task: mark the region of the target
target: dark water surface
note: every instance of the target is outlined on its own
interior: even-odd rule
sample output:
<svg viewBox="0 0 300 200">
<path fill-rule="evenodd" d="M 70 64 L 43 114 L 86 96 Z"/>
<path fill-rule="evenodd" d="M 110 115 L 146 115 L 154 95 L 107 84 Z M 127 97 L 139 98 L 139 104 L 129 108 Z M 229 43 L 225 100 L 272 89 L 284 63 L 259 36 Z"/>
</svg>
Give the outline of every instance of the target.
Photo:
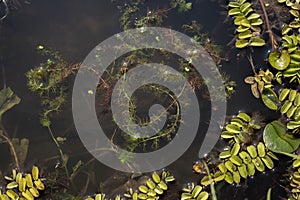
<svg viewBox="0 0 300 200">
<path fill-rule="evenodd" d="M 44 44 L 58 51 L 71 63 L 82 62 L 85 57 L 96 45 L 112 35 L 121 31 L 119 21 L 120 14 L 115 4 L 108 0 L 31 0 L 29 4 L 24 4 L 17 10 L 10 13 L 8 17 L 0 22 L 0 68 L 4 68 L 5 76 L 5 81 L 1 74 L 0 81 L 1 89 L 4 82 L 22 99 L 21 103 L 4 116 L 4 123 L 10 133 L 14 133 L 18 138 L 26 137 L 30 139 L 30 147 L 28 157 L 25 163 L 25 169 L 30 167 L 34 164 L 52 169 L 56 164 L 58 152 L 47 131 L 39 123 L 39 114 L 40 108 L 38 98 L 27 89 L 25 73 L 42 62 L 43 58 L 36 53 L 35 49 L 38 44 Z M 244 77 L 253 73 L 248 62 L 242 55 L 240 60 L 236 60 L 237 50 L 226 46 L 233 36 L 234 28 L 230 21 L 225 24 L 226 15 L 224 15 L 225 9 L 217 1 L 199 0 L 193 1 L 193 9 L 189 12 L 181 14 L 172 11 L 165 22 L 177 30 L 185 23 L 189 23 L 193 20 L 199 21 L 203 28 L 216 43 L 222 46 L 223 52 L 230 58 L 230 63 L 224 63 L 222 69 L 230 74 L 232 79 L 237 82 L 236 93 L 228 102 L 228 115 L 232 115 L 241 110 L 246 112 L 259 111 L 269 120 L 278 118 L 274 113 L 267 110 L 262 103 L 254 98 L 250 92 L 250 87 L 243 82 Z M 284 195 L 283 190 L 279 185 L 279 180 L 282 179 L 280 168 L 274 171 L 264 173 L 246 181 L 239 186 L 223 187 L 219 193 L 219 199 L 265 199 L 268 187 L 275 187 L 273 197 Z M 77 160 L 81 159 L 86 162 L 92 159 L 80 142 L 73 124 L 71 108 L 71 97 L 65 108 L 54 121 L 54 130 L 57 136 L 67 137 L 67 142 L 62 145 L 65 152 L 71 156 L 70 164 L 74 164 Z M 198 160 L 197 156 L 200 147 L 196 139 L 190 149 L 177 161 L 168 167 L 177 179 L 178 188 L 191 181 L 198 181 L 200 177 L 192 173 L 192 162 Z M 85 170 L 93 170 L 96 175 L 95 183 L 90 185 L 88 192 L 92 193 L 98 190 L 100 182 L 107 180 L 115 171 L 96 162 L 93 166 Z M 9 152 L 6 148 L 0 149 L 0 169 L 7 174 L 10 170 L 9 165 L 10 161 Z M 157 8 L 159 4 L 164 5 L 166 1 L 154 1 L 148 5 Z M 262 60 L 266 49 L 262 49 L 256 56 Z M 111 192 L 117 184 L 106 187 L 106 192 Z M 263 62 L 255 64 L 262 66 Z M 79 187 L 83 184 L 78 181 Z M 221 2 L 223 6 L 226 2 Z"/>
</svg>

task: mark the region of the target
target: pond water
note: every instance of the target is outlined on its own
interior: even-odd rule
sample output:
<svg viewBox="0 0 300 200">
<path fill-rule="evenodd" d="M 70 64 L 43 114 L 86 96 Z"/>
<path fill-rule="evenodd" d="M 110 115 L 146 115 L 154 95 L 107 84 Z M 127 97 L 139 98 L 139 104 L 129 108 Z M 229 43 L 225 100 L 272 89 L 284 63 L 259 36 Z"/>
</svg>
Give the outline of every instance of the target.
<svg viewBox="0 0 300 200">
<path fill-rule="evenodd" d="M 25 2 L 21 1 L 19 6 L 10 12 L 6 18 L 0 22 L 0 78 L 1 89 L 4 84 L 10 87 L 21 99 L 21 103 L 4 115 L 3 122 L 9 133 L 20 138 L 26 137 L 30 139 L 29 152 L 24 167 L 25 171 L 35 164 L 39 166 L 47 172 L 53 170 L 59 159 L 57 150 L 46 129 L 40 125 L 39 120 L 40 106 L 38 97 L 28 90 L 25 72 L 37 66 L 44 61 L 42 56 L 38 55 L 35 47 L 41 43 L 58 51 L 71 63 L 82 62 L 88 53 L 98 44 L 114 34 L 121 32 L 119 20 L 120 13 L 116 6 L 121 3 L 108 0 L 31 0 Z M 208 33 L 209 37 L 213 39 L 215 43 L 221 46 L 224 54 L 230 61 L 222 63 L 222 70 L 228 73 L 237 84 L 236 92 L 228 102 L 227 115 L 233 115 L 240 111 L 250 112 L 259 111 L 270 120 L 279 118 L 274 112 L 270 112 L 261 102 L 252 96 L 249 85 L 244 84 L 244 78 L 253 73 L 247 60 L 241 52 L 240 59 L 237 59 L 238 50 L 226 45 L 232 40 L 235 27 L 226 17 L 225 1 L 192 0 L 193 9 L 183 14 L 171 11 L 164 23 L 179 31 L 181 25 L 196 20 L 203 26 L 203 31 Z M 92 163 L 84 168 L 76 180 L 76 190 L 80 191 L 84 187 L 87 174 L 91 176 L 86 194 L 92 194 L 98 191 L 101 187 L 105 193 L 110 194 L 118 187 L 125 183 L 130 175 L 114 171 L 97 161 L 92 161 L 93 157 L 86 151 L 78 136 L 73 122 L 71 106 L 71 96 L 68 100 L 63 109 L 53 120 L 53 129 L 57 136 L 66 137 L 67 141 L 61 146 L 70 157 L 70 166 L 74 165 L 80 159 L 85 163 Z M 223 186 L 218 193 L 218 197 L 223 200 L 232 199 L 265 199 L 268 188 L 272 187 L 274 200 L 286 196 L 284 189 L 280 184 L 285 165 L 279 163 L 275 170 L 263 173 L 243 182 L 238 186 Z M 165 168 L 172 172 L 177 180 L 173 187 L 178 190 L 187 183 L 200 180 L 199 176 L 192 172 L 193 162 L 198 160 L 198 153 L 200 146 L 196 139 L 188 150 L 175 162 Z M 8 148 L 0 147 L 0 170 L 5 174 L 10 173 L 11 168 L 10 161 L 10 154 Z M 263 61 L 268 46 L 254 53 L 257 61 L 263 60 L 258 66 L 263 65 Z M 168 4 L 168 1 L 149 1 L 144 5 L 154 8 Z M 72 89 L 72 79 L 69 84 Z M 115 180 L 110 183 L 113 176 Z"/>
</svg>

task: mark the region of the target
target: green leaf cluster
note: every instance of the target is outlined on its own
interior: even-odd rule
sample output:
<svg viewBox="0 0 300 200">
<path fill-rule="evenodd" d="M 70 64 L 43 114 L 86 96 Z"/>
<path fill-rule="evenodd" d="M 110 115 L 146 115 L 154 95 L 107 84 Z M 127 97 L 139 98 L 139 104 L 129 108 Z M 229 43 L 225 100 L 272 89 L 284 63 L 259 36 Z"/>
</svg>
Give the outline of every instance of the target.
<svg viewBox="0 0 300 200">
<path fill-rule="evenodd" d="M 191 2 L 187 2 L 187 0 L 173 0 L 172 2 L 171 0 L 171 5 L 173 8 L 178 7 L 178 11 L 180 12 L 184 12 L 188 11 L 192 9 L 192 4 Z"/>
<path fill-rule="evenodd" d="M 260 96 L 265 88 L 270 88 L 273 86 L 272 81 L 274 78 L 274 76 L 272 72 L 267 69 L 266 71 L 260 70 L 259 73 L 255 73 L 255 75 L 253 76 L 249 76 L 244 79 L 245 83 L 250 84 L 251 86 L 251 91 L 254 97 L 255 96 L 256 98 L 260 98 Z"/>
<path fill-rule="evenodd" d="M 106 195 L 102 193 L 99 193 L 92 196 L 93 197 L 88 197 L 83 200 L 108 200 L 106 197 Z M 116 197 L 112 199 L 113 198 L 109 198 L 109 200 L 121 200 L 121 196 L 117 195 L 119 196 L 116 196 Z"/>
<path fill-rule="evenodd" d="M 248 114 L 242 112 L 237 115 L 237 116 L 230 119 L 229 123 L 225 126 L 225 130 L 221 133 L 221 138 L 226 139 L 230 139 L 230 143 L 234 142 L 239 143 L 247 143 L 252 140 L 251 137 L 253 134 L 255 130 L 259 130 L 260 129 L 262 125 L 260 121 L 260 120 L 255 119 L 251 118 Z"/>
<path fill-rule="evenodd" d="M 246 113 L 241 112 L 237 116 L 233 117 L 229 120 L 229 123 L 225 126 L 225 130 L 221 134 L 221 138 L 229 141 L 230 146 L 223 151 L 219 153 L 219 161 L 217 165 L 216 170 L 211 175 L 211 180 L 208 175 L 203 177 L 200 184 L 205 186 L 222 181 L 225 181 L 230 184 L 234 183 L 238 184 L 244 179 L 254 176 L 256 171 L 263 172 L 267 169 L 274 169 L 274 161 L 272 160 L 277 160 L 277 157 L 267 148 L 263 142 L 260 142 L 256 145 L 253 144 L 254 139 L 258 139 L 256 134 L 263 126 L 263 125 L 259 117 L 254 116 L 252 117 Z"/>
<path fill-rule="evenodd" d="M 279 96 L 279 100 L 282 102 L 282 106 L 281 107 L 280 112 L 285 115 L 289 118 L 291 119 L 287 124 L 287 128 L 290 130 L 298 129 L 300 126 L 300 93 L 296 90 L 294 90 L 285 88 L 283 89 L 282 89 Z"/>
<path fill-rule="evenodd" d="M 300 197 L 300 159 L 296 159 L 295 161 L 294 159 L 292 166 L 293 166 L 293 170 L 288 179 L 291 189 L 291 193 L 289 198 L 287 199 L 290 200 L 298 200 Z"/>
<path fill-rule="evenodd" d="M 255 171 L 263 172 L 267 169 L 274 169 L 274 164 L 273 160 L 278 160 L 278 158 L 270 151 L 265 147 L 264 143 L 260 142 L 256 146 L 252 145 L 247 146 L 245 150 L 240 147 L 242 146 L 238 143 L 234 144 L 231 149 L 224 151 L 219 154 L 220 164 L 216 167 L 218 168 L 215 173 L 212 174 L 212 180 L 210 180 L 208 176 L 202 177 L 201 184 L 205 186 L 211 184 L 211 181 L 218 182 L 225 180 L 227 183 L 231 184 L 235 183 L 238 184 L 241 182 L 242 178 L 246 179 L 253 176 L 257 172 Z"/>
<path fill-rule="evenodd" d="M 125 197 L 134 200 L 154 200 L 159 199 L 160 196 L 164 194 L 167 189 L 168 191 L 168 187 L 167 183 L 172 182 L 176 179 L 174 177 L 169 174 L 171 173 L 167 171 L 163 171 L 160 175 L 158 173 L 154 172 L 151 177 L 146 182 L 146 184 L 141 185 L 138 187 L 138 191 L 134 191 L 131 187 L 128 192 L 129 193 L 124 194 Z"/>
<path fill-rule="evenodd" d="M 35 166 L 33 166 L 31 172 L 32 173 L 21 173 L 14 169 L 12 171 L 12 175 L 10 176 L 6 176 L 4 177 L 8 182 L 6 186 L 6 190 L 5 193 L 0 190 L 0 199 L 3 200 L 17 199 L 24 200 L 32 200 L 36 199 L 40 197 L 40 192 L 44 190 L 45 190 L 45 186 L 42 180 L 39 175 L 39 168 Z"/>
<path fill-rule="evenodd" d="M 280 3 L 285 3 L 286 6 L 289 7 L 290 11 L 289 9 L 290 14 L 294 17 L 294 20 L 288 24 L 286 24 L 282 30 L 282 33 L 283 35 L 288 33 L 291 29 L 297 29 L 299 33 L 300 31 L 300 12 L 299 14 L 300 8 L 299 0 L 276 0 Z"/>
<path fill-rule="evenodd" d="M 236 41 L 235 46 L 238 48 L 243 48 L 249 46 L 263 46 L 265 45 L 265 41 L 261 38 L 260 34 L 261 30 L 260 27 L 263 23 L 261 16 L 257 13 L 255 13 L 252 7 L 251 3 L 246 0 L 233 0 L 235 1 L 230 1 L 228 5 L 229 9 L 228 14 L 229 15 L 234 17 L 234 24 L 239 27 L 237 28 L 238 38 Z"/>
<path fill-rule="evenodd" d="M 282 77 L 288 78 L 291 83 L 293 82 L 300 83 L 300 55 L 299 44 L 300 38 L 299 34 L 300 26 L 300 16 L 299 12 L 300 8 L 299 0 L 294 1 L 286 0 L 278 0 L 279 3 L 284 3 L 289 9 L 290 14 L 293 16 L 293 20 L 288 24 L 284 25 L 281 32 L 282 34 L 281 46 L 276 50 L 270 53 L 268 59 L 271 66 L 277 70 L 279 70 L 276 75 L 277 79 L 276 79 L 281 85 L 282 81 Z"/>
<path fill-rule="evenodd" d="M 203 187 L 199 185 L 195 185 L 193 182 L 186 187 L 182 189 L 183 191 L 182 195 L 181 193 L 181 199 L 179 200 L 207 200 L 209 197 L 209 193 L 207 191 L 203 190 Z"/>
</svg>

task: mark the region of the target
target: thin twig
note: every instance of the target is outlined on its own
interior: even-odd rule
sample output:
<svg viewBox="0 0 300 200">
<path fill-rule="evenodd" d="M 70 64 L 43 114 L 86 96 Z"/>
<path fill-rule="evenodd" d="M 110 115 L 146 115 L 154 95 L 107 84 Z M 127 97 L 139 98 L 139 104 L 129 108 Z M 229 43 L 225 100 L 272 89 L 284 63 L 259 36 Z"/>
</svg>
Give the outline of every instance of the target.
<svg viewBox="0 0 300 200">
<path fill-rule="evenodd" d="M 14 146 L 11 140 L 8 135 L 8 134 L 3 125 L 1 122 L 1 118 L 0 121 L 0 129 L 2 132 L 1 137 L 9 144 L 11 152 L 12 152 L 15 162 L 16 166 L 19 170 L 21 170 L 19 160 Z"/>
<path fill-rule="evenodd" d="M 253 60 L 251 53 L 250 56 L 247 57 L 252 69 L 253 73 L 256 75 L 257 74 L 256 71 Z"/>
<path fill-rule="evenodd" d="M 263 1 L 264 0 L 259 0 L 261 6 L 263 11 L 265 20 L 267 27 L 268 30 L 267 31 L 269 34 L 269 36 L 271 40 L 272 46 L 272 50 L 275 50 L 276 48 L 276 44 L 274 36 L 272 32 L 268 17 L 268 15 L 266 11 L 265 5 Z"/>
</svg>

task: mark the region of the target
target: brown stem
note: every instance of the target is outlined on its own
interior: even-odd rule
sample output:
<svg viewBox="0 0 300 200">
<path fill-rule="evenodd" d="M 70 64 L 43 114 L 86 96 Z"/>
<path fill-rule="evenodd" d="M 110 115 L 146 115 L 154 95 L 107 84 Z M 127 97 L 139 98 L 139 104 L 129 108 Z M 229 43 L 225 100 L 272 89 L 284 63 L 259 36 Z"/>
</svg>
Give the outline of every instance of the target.
<svg viewBox="0 0 300 200">
<path fill-rule="evenodd" d="M 265 6 L 263 0 L 259 0 L 261 6 L 264 14 L 265 22 L 266 20 L 267 30 L 268 28 L 267 32 L 269 33 L 269 36 L 271 40 L 272 46 L 272 50 L 275 50 L 276 48 L 276 44 L 274 36 L 271 29 L 270 23 L 268 18 L 268 14 L 267 14 Z"/>
<path fill-rule="evenodd" d="M 248 55 L 248 60 L 251 66 L 252 70 L 255 75 L 257 75 L 256 71 L 253 60 L 251 53 L 249 57 Z"/>
<path fill-rule="evenodd" d="M 14 146 L 11 140 L 8 135 L 8 134 L 3 125 L 1 122 L 1 118 L 0 121 L 0 129 L 2 132 L 1 137 L 9 144 L 11 152 L 12 152 L 15 162 L 16 166 L 19 170 L 21 170 L 18 157 Z"/>
</svg>

